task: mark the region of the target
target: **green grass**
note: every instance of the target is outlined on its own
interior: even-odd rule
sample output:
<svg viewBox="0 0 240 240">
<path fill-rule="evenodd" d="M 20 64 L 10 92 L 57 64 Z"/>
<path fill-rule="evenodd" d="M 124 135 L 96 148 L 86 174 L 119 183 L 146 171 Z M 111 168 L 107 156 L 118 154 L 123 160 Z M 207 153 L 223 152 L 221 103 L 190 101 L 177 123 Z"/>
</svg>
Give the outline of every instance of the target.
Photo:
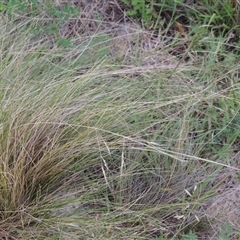
<svg viewBox="0 0 240 240">
<path fill-rule="evenodd" d="M 204 26 L 216 34 L 222 33 L 226 34 L 229 30 L 238 29 L 239 27 L 239 6 L 238 2 L 234 0 L 218 1 L 207 0 L 199 1 L 171 0 L 164 0 L 160 2 L 155 0 L 122 0 L 127 5 L 126 10 L 126 14 L 142 25 L 144 27 L 152 29 L 159 29 L 173 33 L 174 28 L 182 35 L 186 35 L 186 29 L 190 29 L 194 26 Z"/>
<path fill-rule="evenodd" d="M 164 62 L 157 68 L 146 66 L 139 67 L 137 58 L 133 61 L 137 65 L 115 62 L 109 56 L 109 43 L 112 37 L 101 31 L 90 32 L 85 38 L 71 39 L 73 44 L 66 46 L 50 40 L 50 36 L 38 36 L 32 30 L 39 19 L 14 19 L 14 15 L 2 13 L 0 17 L 1 42 L 0 77 L 0 188 L 0 223 L 1 235 L 18 239 L 147 239 L 176 238 L 189 239 L 185 236 L 194 236 L 208 223 L 203 212 L 198 207 L 208 198 L 215 194 L 215 189 L 210 184 L 216 173 L 229 165 L 228 160 L 238 148 L 240 132 L 239 124 L 240 114 L 239 110 L 240 94 L 238 55 L 228 51 L 225 37 L 206 35 L 203 42 L 197 36 L 203 33 L 199 27 L 194 28 L 195 34 L 180 42 L 173 39 L 155 53 L 171 62 Z M 188 48 L 181 60 L 169 53 L 178 50 L 180 45 L 189 44 L 196 48 Z"/>
</svg>

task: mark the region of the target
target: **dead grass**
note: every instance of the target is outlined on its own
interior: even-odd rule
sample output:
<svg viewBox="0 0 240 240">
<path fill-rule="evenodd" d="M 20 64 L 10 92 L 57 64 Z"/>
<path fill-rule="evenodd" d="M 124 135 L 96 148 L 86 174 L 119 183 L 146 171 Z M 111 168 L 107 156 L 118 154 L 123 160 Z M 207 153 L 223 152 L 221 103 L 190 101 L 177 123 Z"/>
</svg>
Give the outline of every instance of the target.
<svg viewBox="0 0 240 240">
<path fill-rule="evenodd" d="M 156 38 L 138 28 L 134 30 L 134 25 L 130 24 L 130 28 L 125 25 L 115 29 L 112 36 L 105 30 L 109 19 L 114 17 L 113 12 L 107 13 L 113 2 L 105 1 L 98 3 L 81 1 L 82 14 L 90 14 L 85 18 L 74 20 L 73 33 L 64 25 L 60 31 L 63 37 L 73 37 L 73 48 L 61 47 L 49 42 L 49 35 L 43 40 L 34 37 L 29 30 L 29 21 L 14 22 L 6 18 L 2 18 L 1 53 L 0 72 L 1 76 L 0 161 L 1 192 L 0 201 L 0 226 L 3 237 L 19 239 L 146 239 L 180 237 L 190 229 L 201 235 L 201 229 L 206 229 L 205 224 L 210 225 L 206 213 L 205 200 L 218 193 L 217 187 L 214 183 L 221 170 L 231 169 L 238 172 L 239 166 L 229 162 L 224 149 L 217 147 L 222 142 L 216 142 L 216 137 L 238 116 L 239 86 L 237 75 L 240 66 L 234 64 L 235 56 L 226 58 L 225 62 L 220 62 L 217 55 L 221 53 L 219 45 L 218 52 L 211 51 L 204 57 L 189 49 L 184 55 L 189 60 L 179 62 L 179 57 L 171 54 L 190 39 L 182 39 L 177 43 L 172 39 L 160 35 Z M 116 40 L 121 40 L 125 45 L 120 58 L 116 50 L 110 53 L 111 44 L 116 45 Z M 95 21 L 95 10 L 104 11 L 106 20 L 96 21 L 96 25 L 88 25 L 87 21 Z M 229 118 L 226 118 L 227 125 L 217 125 L 226 115 L 222 114 L 225 109 L 230 110 Z M 233 143 L 222 143 L 230 151 L 237 144 L 238 138 Z M 227 102 L 226 107 L 215 103 Z M 232 80 L 225 84 L 223 78 Z M 237 234 L 237 227 L 233 224 L 234 230 Z"/>
</svg>

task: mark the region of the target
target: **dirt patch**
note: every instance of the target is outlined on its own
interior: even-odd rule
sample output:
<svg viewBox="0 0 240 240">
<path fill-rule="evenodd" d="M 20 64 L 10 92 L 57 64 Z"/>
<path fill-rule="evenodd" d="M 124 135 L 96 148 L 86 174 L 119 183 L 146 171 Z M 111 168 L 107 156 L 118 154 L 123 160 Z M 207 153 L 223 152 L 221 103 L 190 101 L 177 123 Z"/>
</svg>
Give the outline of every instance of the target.
<svg viewBox="0 0 240 240">
<path fill-rule="evenodd" d="M 221 171 L 217 175 L 213 183 L 214 184 L 220 184 L 216 190 L 217 196 L 211 198 L 205 201 L 204 204 L 206 208 L 205 211 L 206 217 L 208 218 L 212 230 L 209 232 L 209 236 L 212 239 L 220 236 L 223 228 L 228 225 L 235 233 L 230 239 L 239 239 L 235 236 L 239 234 L 240 224 L 240 175 L 239 177 L 240 169 L 240 151 L 234 155 L 229 163 L 231 167 L 237 168 L 236 169 L 226 168 Z"/>
</svg>

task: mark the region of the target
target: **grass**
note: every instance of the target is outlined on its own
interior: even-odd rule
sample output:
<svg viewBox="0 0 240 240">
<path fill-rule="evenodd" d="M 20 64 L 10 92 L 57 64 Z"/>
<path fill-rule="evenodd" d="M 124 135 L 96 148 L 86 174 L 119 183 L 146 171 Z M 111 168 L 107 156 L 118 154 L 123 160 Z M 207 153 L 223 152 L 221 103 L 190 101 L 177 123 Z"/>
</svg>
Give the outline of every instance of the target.
<svg viewBox="0 0 240 240">
<path fill-rule="evenodd" d="M 217 173 L 228 168 L 237 168 L 230 165 L 229 161 L 235 153 L 239 151 L 239 110 L 240 92 L 238 55 L 227 50 L 231 44 L 226 37 L 205 34 L 204 42 L 200 37 L 203 28 L 195 27 L 193 35 L 181 40 L 171 39 L 159 49 L 154 49 L 155 54 L 162 60 L 157 68 L 147 65 L 143 66 L 139 54 L 130 64 L 109 58 L 111 36 L 102 31 L 88 32 L 86 36 L 72 39 L 70 45 L 62 45 L 55 42 L 48 36 L 36 36 L 32 30 L 39 18 L 14 19 L 2 13 L 0 21 L 1 36 L 0 83 L 0 174 L 1 182 L 0 211 L 0 237 L 12 239 L 133 239 L 186 238 L 185 234 L 192 236 L 208 230 L 209 223 L 201 207 L 205 200 L 216 194 L 216 186 L 210 186 Z M 179 54 L 173 55 L 185 44 L 189 44 L 183 58 L 179 60 Z M 232 226 L 235 234 L 240 230 Z"/>
</svg>

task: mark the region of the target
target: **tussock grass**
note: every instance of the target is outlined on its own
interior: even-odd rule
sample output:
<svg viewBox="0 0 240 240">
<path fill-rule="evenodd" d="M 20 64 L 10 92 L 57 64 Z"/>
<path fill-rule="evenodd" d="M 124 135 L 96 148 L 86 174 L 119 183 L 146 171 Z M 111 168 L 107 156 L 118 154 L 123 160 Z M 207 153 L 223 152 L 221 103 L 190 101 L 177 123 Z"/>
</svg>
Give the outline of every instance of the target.
<svg viewBox="0 0 240 240">
<path fill-rule="evenodd" d="M 230 159 L 235 146 L 239 143 L 239 132 L 235 130 L 239 124 L 239 105 L 240 87 L 238 81 L 239 66 L 234 55 L 230 56 L 220 47 L 203 56 L 198 57 L 199 52 L 190 51 L 185 54 L 190 60 L 170 65 L 163 64 L 156 69 L 150 66 L 137 66 L 111 62 L 103 53 L 99 43 L 100 55 L 96 48 L 95 62 L 89 61 L 86 52 L 91 51 L 92 45 L 82 45 L 82 52 L 77 47 L 72 49 L 51 45 L 34 38 L 29 29 L 30 22 L 23 21 L 15 22 L 4 17 L 1 24 L 0 95 L 0 176 L 1 180 L 0 211 L 0 227 L 3 237 L 22 239 L 152 239 L 162 236 L 179 236 L 190 227 L 197 229 L 205 220 L 204 212 L 199 211 L 202 202 L 214 194 L 211 182 L 218 171 L 227 166 L 230 167 L 227 157 Z M 105 52 L 108 40 L 104 37 L 103 43 Z M 79 55 L 72 55 L 79 51 Z M 218 60 L 223 56 L 224 60 Z"/>
</svg>

